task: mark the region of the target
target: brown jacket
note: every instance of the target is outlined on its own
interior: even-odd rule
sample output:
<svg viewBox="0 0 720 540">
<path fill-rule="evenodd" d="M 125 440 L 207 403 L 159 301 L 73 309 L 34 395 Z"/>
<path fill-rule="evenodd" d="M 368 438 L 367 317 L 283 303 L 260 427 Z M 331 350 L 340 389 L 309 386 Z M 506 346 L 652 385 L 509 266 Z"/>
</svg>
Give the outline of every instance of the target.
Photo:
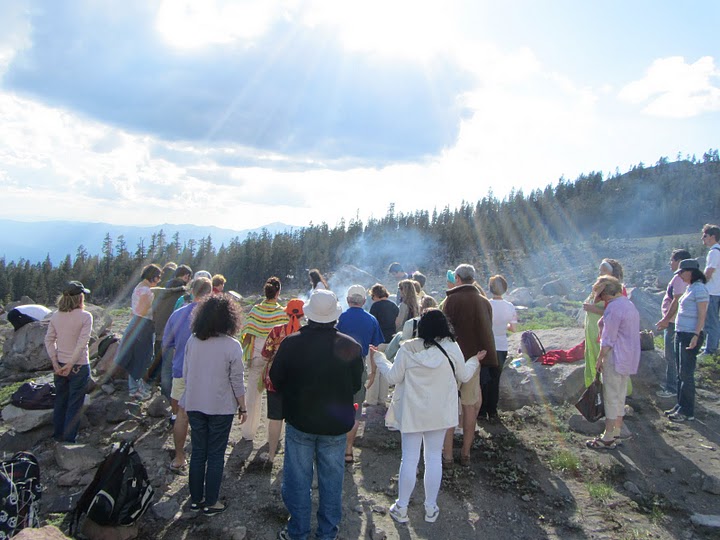
<svg viewBox="0 0 720 540">
<path fill-rule="evenodd" d="M 443 310 L 454 328 L 457 341 L 466 360 L 482 350 L 488 351 L 486 357 L 482 360 L 481 365 L 492 367 L 498 366 L 498 362 L 492 327 L 492 307 L 487 298 L 483 297 L 473 285 L 468 284 L 457 286 L 447 291 L 447 297 L 444 303 Z"/>
</svg>

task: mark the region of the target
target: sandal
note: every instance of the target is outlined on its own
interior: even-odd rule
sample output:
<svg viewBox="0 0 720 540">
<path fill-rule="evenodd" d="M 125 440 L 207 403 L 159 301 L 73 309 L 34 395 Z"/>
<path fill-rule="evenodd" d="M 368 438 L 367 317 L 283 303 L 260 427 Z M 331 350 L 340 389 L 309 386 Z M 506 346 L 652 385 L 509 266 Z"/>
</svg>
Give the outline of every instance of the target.
<svg viewBox="0 0 720 540">
<path fill-rule="evenodd" d="M 354 456 L 352 452 L 346 452 L 345 455 L 345 464 L 353 464 L 354 462 Z"/>
<path fill-rule="evenodd" d="M 172 462 L 168 465 L 168 469 L 173 473 L 177 475 L 183 475 L 186 473 L 187 461 L 186 461 L 180 465 L 176 465 Z"/>
<path fill-rule="evenodd" d="M 618 442 L 614 439 L 607 441 L 603 440 L 600 436 L 596 438 L 591 440 L 586 441 L 586 446 L 591 449 L 600 450 L 610 450 L 614 449 L 618 446 Z"/>
</svg>

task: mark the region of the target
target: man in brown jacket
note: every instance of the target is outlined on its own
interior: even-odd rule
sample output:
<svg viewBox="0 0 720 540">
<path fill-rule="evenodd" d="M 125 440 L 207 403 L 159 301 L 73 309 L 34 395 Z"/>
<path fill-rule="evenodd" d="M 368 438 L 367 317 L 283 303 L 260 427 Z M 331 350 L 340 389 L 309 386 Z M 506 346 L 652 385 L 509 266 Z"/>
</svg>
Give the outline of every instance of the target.
<svg viewBox="0 0 720 540">
<path fill-rule="evenodd" d="M 466 359 L 476 355 L 479 351 L 486 350 L 487 354 L 480 364 L 484 366 L 497 366 L 498 362 L 492 328 L 492 306 L 474 285 L 475 277 L 475 268 L 469 264 L 460 264 L 455 271 L 455 287 L 447 291 L 447 297 L 442 309 L 453 326 L 458 344 Z M 470 451 L 474 437 L 476 421 L 482 401 L 478 370 L 470 381 L 460 386 L 462 414 L 463 442 L 460 461 L 463 465 L 469 464 Z M 452 446 L 454 429 L 449 429 L 446 435 L 443 453 L 443 460 L 446 465 L 452 463 Z"/>
</svg>

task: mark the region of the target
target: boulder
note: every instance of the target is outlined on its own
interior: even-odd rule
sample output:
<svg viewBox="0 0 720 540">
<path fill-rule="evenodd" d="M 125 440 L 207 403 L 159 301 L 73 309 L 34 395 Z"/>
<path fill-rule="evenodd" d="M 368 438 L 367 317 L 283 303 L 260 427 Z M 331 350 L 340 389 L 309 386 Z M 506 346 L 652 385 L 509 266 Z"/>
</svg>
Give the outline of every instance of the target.
<svg viewBox="0 0 720 540">
<path fill-rule="evenodd" d="M 693 514 L 690 519 L 692 524 L 697 527 L 708 530 L 717 531 L 720 527 L 720 515 L 715 515 Z"/>
<path fill-rule="evenodd" d="M 12 538 L 16 540 L 60 540 L 71 539 L 62 533 L 57 527 L 51 525 L 47 525 L 40 528 L 27 528 L 22 530 Z"/>
<path fill-rule="evenodd" d="M 93 317 L 93 325 L 92 336 L 95 337 L 102 335 L 110 329 L 113 322 L 112 318 L 104 308 L 90 303 L 85 303 L 85 310 L 91 313 Z"/>
<path fill-rule="evenodd" d="M 705 476 L 702 486 L 702 490 L 709 493 L 716 495 L 720 495 L 720 478 L 712 475 Z"/>
<path fill-rule="evenodd" d="M 44 341 L 48 326 L 48 321 L 38 321 L 27 324 L 14 333 L 5 341 L 3 349 L 4 353 L 1 362 L 4 367 L 17 371 L 30 372 L 52 369 L 52 363 L 45 349 Z"/>
<path fill-rule="evenodd" d="M 564 328 L 556 328 L 544 330 L 534 330 L 541 341 L 546 350 L 551 350 L 555 349 L 568 350 L 584 340 L 584 328 L 568 327 Z M 520 346 L 521 332 L 516 332 L 508 336 L 509 349 L 509 357 L 517 356 Z"/>
<path fill-rule="evenodd" d="M 170 404 L 166 397 L 162 395 L 159 395 L 153 399 L 148 406 L 147 411 L 147 415 L 153 418 L 159 418 L 168 417 L 170 409 Z"/>
<path fill-rule="evenodd" d="M 59 467 L 65 470 L 88 469 L 97 465 L 106 457 L 97 449 L 85 444 L 59 443 L 55 447 L 55 459 Z"/>
<path fill-rule="evenodd" d="M 533 294 L 530 288 L 526 287 L 519 287 L 506 294 L 504 297 L 506 300 L 512 303 L 516 306 L 523 306 L 530 307 L 534 306 Z"/>
<path fill-rule="evenodd" d="M 5 423 L 17 432 L 24 433 L 45 425 L 52 424 L 53 413 L 53 409 L 33 410 L 29 410 L 20 408 L 10 404 L 2 409 L 2 417 Z"/>
<path fill-rule="evenodd" d="M 88 518 L 85 518 L 82 528 L 82 534 L 90 540 L 131 540 L 138 537 L 139 531 L 139 526 L 137 522 L 129 526 L 103 526 L 99 525 Z"/>
<path fill-rule="evenodd" d="M 47 425 L 40 428 L 25 432 L 7 431 L 0 436 L 0 449 L 5 452 L 10 453 L 14 453 L 31 449 L 41 442 L 47 440 L 53 436 L 54 429 L 51 425 Z"/>
<path fill-rule="evenodd" d="M 538 363 L 532 363 L 516 367 L 511 364 L 506 365 L 503 370 L 500 382 L 500 397 L 499 406 L 504 410 L 516 410 L 526 405 L 547 404 L 562 404 L 569 401 L 576 401 L 584 388 L 584 361 L 573 363 L 558 364 L 553 366 L 544 366 Z"/>
<path fill-rule="evenodd" d="M 665 290 L 673 276 L 673 272 L 670 268 L 661 269 L 657 274 L 654 282 L 654 286 L 659 289 Z"/>
<path fill-rule="evenodd" d="M 180 510 L 180 505 L 175 499 L 171 499 L 162 501 L 155 504 L 152 507 L 153 514 L 162 521 L 167 522 L 173 520 L 176 515 Z"/>
<path fill-rule="evenodd" d="M 664 351 L 649 350 L 647 351 L 641 351 L 641 356 L 638 373 L 632 376 L 632 381 L 641 381 L 653 384 L 658 384 L 665 379 L 667 366 L 664 355 Z"/>
<path fill-rule="evenodd" d="M 661 318 L 661 306 L 664 293 L 660 292 L 650 292 L 650 290 L 637 287 L 628 290 L 628 297 L 633 303 L 640 313 L 640 325 L 641 329 L 654 330 L 656 322 Z"/>
<path fill-rule="evenodd" d="M 542 285 L 541 290 L 543 295 L 548 296 L 566 296 L 572 288 L 566 279 L 561 278 L 546 283 Z"/>
</svg>

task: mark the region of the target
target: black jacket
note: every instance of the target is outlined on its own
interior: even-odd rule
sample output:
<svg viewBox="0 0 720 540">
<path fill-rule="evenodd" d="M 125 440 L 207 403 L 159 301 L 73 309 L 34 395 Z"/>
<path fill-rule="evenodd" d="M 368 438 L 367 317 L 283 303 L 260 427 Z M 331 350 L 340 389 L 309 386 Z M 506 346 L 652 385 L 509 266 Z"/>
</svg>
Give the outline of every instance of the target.
<svg viewBox="0 0 720 540">
<path fill-rule="evenodd" d="M 348 432 L 354 425 L 355 410 L 353 403 L 353 395 L 360 390 L 362 383 L 363 363 L 361 347 L 354 339 L 337 331 L 333 326 L 310 324 L 298 332 L 287 337 L 281 343 L 270 371 L 270 377 L 276 390 L 282 394 L 284 419 L 291 425 L 302 432 L 319 435 L 340 435 Z"/>
</svg>

